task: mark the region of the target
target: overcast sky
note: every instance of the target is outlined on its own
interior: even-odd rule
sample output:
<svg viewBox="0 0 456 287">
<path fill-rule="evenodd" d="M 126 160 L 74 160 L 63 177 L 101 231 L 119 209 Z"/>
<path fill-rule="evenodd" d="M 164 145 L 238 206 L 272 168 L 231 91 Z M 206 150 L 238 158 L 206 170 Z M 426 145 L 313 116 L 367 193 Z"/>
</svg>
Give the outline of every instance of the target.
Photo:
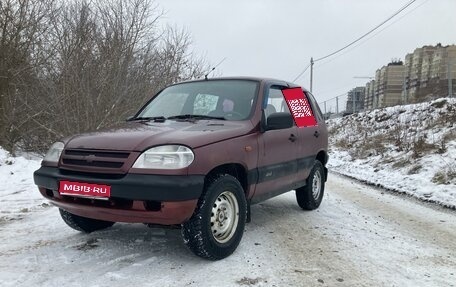
<svg viewBox="0 0 456 287">
<path fill-rule="evenodd" d="M 227 58 L 216 70 L 218 75 L 227 76 L 265 76 L 291 81 L 308 65 L 311 57 L 317 58 L 322 57 L 348 44 L 385 20 L 411 0 L 256 0 L 232 0 L 228 1 L 214 0 L 156 0 L 166 13 L 162 22 L 187 28 L 192 36 L 194 52 L 205 56 L 208 61 L 214 65 Z M 456 0 L 418 0 L 381 28 L 354 46 L 326 60 L 315 63 L 313 92 L 319 102 L 332 98 L 360 85 L 364 86 L 368 79 L 354 79 L 353 76 L 374 76 L 375 70 L 390 62 L 392 58 L 404 59 L 406 54 L 423 45 L 434 45 L 440 42 L 444 45 L 456 44 Z M 309 89 L 309 70 L 295 82 Z"/>
</svg>

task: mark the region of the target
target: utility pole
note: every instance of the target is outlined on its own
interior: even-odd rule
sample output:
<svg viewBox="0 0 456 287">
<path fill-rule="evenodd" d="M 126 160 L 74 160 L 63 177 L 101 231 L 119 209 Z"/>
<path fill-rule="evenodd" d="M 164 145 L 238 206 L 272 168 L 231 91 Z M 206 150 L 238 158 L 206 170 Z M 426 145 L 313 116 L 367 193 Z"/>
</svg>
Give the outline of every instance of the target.
<svg viewBox="0 0 456 287">
<path fill-rule="evenodd" d="M 310 91 L 312 94 L 313 82 L 313 66 L 314 64 L 313 57 L 311 57 L 310 64 Z"/>
</svg>

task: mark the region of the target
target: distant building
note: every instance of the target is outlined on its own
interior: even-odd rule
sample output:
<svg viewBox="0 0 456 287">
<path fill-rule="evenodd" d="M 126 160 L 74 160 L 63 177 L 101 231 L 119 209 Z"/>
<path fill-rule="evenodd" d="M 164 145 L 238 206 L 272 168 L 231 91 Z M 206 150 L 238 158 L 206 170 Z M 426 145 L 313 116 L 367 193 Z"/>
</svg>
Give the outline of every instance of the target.
<svg viewBox="0 0 456 287">
<path fill-rule="evenodd" d="M 426 86 L 429 79 L 430 68 L 432 62 L 432 58 L 437 48 L 433 46 L 422 46 L 424 47 L 415 49 L 413 53 L 406 55 L 405 60 L 405 81 L 402 94 L 402 103 L 416 102 L 419 97 L 420 99 L 420 91 Z"/>
<path fill-rule="evenodd" d="M 449 82 L 452 82 L 453 92 L 456 85 L 456 56 L 456 45 L 446 46 L 439 44 L 435 46 L 425 46 L 415 49 L 413 53 L 405 55 L 405 80 L 402 95 L 402 103 L 413 103 L 420 102 L 435 98 L 447 96 L 449 92 Z"/>
<path fill-rule="evenodd" d="M 404 80 L 405 68 L 402 61 L 394 61 L 383 67 L 377 70 L 375 75 L 374 86 L 373 101 L 372 108 L 379 108 L 401 104 L 402 93 Z"/>
<path fill-rule="evenodd" d="M 346 113 L 356 113 L 361 111 L 364 110 L 365 87 L 356 87 L 348 92 L 348 96 L 346 106 Z"/>
<path fill-rule="evenodd" d="M 373 109 L 373 103 L 375 92 L 374 85 L 375 87 L 375 82 L 376 81 L 372 80 L 371 81 L 367 83 L 365 88 L 364 105 L 364 110 L 369 110 Z"/>
<path fill-rule="evenodd" d="M 451 93 L 454 97 L 456 93 L 456 45 L 442 46 L 440 43 L 435 46 L 423 46 L 406 55 L 404 63 L 400 61 L 394 61 L 376 71 L 374 79 L 366 84 L 363 105 L 366 110 L 402 104 L 421 102 L 441 97 L 446 97 Z M 351 113 L 353 110 L 353 101 L 349 95 L 347 102 L 347 112 Z M 355 112 L 359 109 L 355 106 Z"/>
<path fill-rule="evenodd" d="M 456 87 L 456 45 L 451 45 L 453 46 L 440 47 L 437 49 L 434 55 L 430 70 L 430 77 L 428 81 L 430 92 L 425 99 L 430 99 L 447 96 L 449 95 L 449 84 L 452 83 L 452 90 L 454 91 Z"/>
</svg>

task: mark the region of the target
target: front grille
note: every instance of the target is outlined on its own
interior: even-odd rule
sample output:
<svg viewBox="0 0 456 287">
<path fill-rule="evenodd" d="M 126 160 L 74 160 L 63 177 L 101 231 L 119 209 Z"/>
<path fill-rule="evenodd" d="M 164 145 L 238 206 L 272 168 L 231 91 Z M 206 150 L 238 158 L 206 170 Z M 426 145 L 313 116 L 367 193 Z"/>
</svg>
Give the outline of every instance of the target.
<svg viewBox="0 0 456 287">
<path fill-rule="evenodd" d="M 70 150 L 65 150 L 65 154 L 67 155 L 82 156 L 88 156 L 93 155 L 97 157 L 118 158 L 128 158 L 129 154 L 130 153 L 125 152 L 121 152 L 103 151 L 96 151 L 82 150 L 68 149 Z"/>
<path fill-rule="evenodd" d="M 99 168 L 117 170 L 121 169 L 130 156 L 130 152 L 120 151 L 97 150 L 75 149 L 68 149 L 63 151 L 62 158 L 62 164 L 65 166 L 82 167 L 95 168 Z"/>
<path fill-rule="evenodd" d="M 83 160 L 69 159 L 65 159 L 64 157 L 63 162 L 65 164 L 73 165 L 88 166 L 100 167 L 113 168 L 121 168 L 123 164 L 123 162 L 118 162 L 98 161 L 91 161 Z"/>
</svg>

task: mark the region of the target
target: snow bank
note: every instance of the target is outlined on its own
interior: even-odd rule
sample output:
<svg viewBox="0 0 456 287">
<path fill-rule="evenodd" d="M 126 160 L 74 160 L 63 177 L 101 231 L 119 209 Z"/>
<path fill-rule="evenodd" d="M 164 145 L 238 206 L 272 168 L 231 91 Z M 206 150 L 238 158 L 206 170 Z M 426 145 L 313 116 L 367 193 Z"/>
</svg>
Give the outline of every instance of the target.
<svg viewBox="0 0 456 287">
<path fill-rule="evenodd" d="M 456 208 L 456 99 L 445 98 L 430 102 L 375 110 L 328 121 L 328 125 L 330 133 L 330 155 L 329 168 L 334 171 L 360 180 L 368 183 L 411 195 L 423 200 L 435 202 L 447 207 Z"/>
<path fill-rule="evenodd" d="M 39 168 L 41 160 L 38 157 L 25 155 L 14 157 L 10 156 L 10 154 L 0 147 L 0 222 L 5 221 L 18 220 L 22 219 L 24 214 L 34 209 L 43 207 L 43 205 L 47 205 L 46 200 L 41 196 L 33 182 L 33 172 Z"/>
</svg>

